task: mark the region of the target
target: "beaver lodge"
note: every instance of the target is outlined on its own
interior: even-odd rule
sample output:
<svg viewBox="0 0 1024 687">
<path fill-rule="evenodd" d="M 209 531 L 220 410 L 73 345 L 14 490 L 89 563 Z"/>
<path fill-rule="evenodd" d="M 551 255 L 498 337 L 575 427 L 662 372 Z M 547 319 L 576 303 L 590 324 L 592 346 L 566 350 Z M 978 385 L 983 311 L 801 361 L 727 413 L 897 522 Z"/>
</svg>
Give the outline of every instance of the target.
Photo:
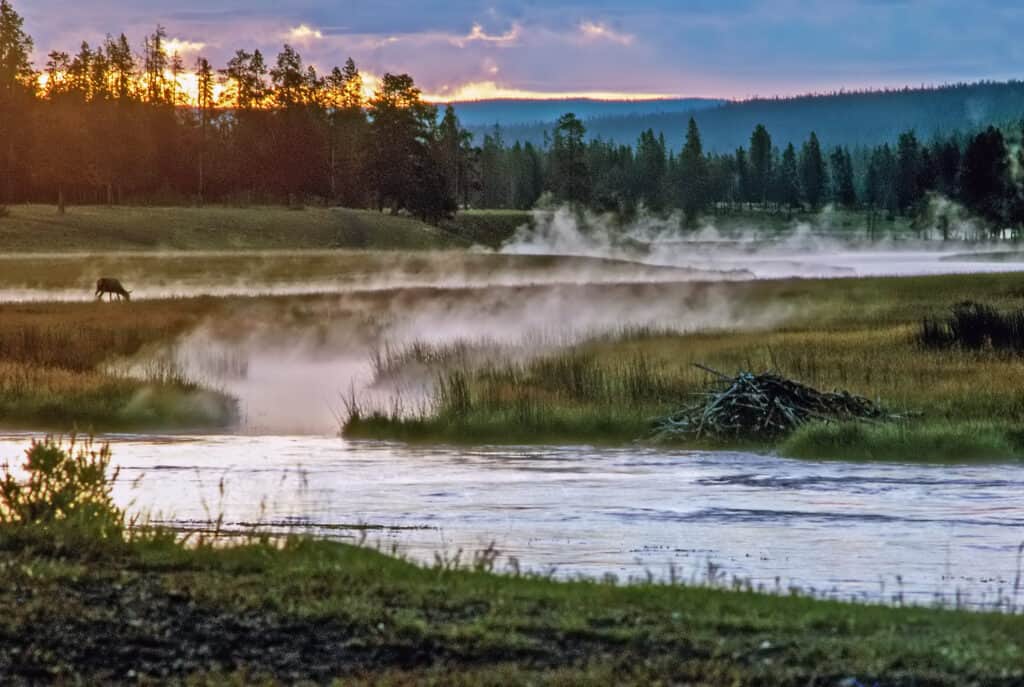
<svg viewBox="0 0 1024 687">
<path fill-rule="evenodd" d="M 803 424 L 816 421 L 827 422 L 861 421 L 878 422 L 895 419 L 872 401 L 845 391 L 823 392 L 771 372 L 760 374 L 744 372 L 732 377 L 702 365 L 696 365 L 716 377 L 708 390 L 700 395 L 700 401 L 656 421 L 652 439 L 692 438 L 744 439 L 757 440 L 776 439 L 788 434 Z"/>
</svg>

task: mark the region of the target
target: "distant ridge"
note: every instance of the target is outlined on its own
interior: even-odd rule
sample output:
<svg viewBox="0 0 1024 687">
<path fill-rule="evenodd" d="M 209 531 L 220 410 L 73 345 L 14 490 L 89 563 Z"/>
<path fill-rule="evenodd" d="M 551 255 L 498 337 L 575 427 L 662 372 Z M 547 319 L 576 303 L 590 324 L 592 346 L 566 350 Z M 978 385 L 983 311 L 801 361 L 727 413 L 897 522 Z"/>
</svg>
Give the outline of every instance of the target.
<svg viewBox="0 0 1024 687">
<path fill-rule="evenodd" d="M 901 132 L 912 129 L 925 141 L 936 133 L 968 132 L 990 124 L 1004 125 L 1024 118 L 1024 81 L 984 82 L 892 90 L 844 92 L 783 98 L 760 98 L 743 101 L 698 100 L 704 106 L 685 109 L 640 112 L 628 110 L 628 103 L 615 103 L 626 111 L 590 113 L 575 112 L 586 121 L 589 136 L 631 144 L 648 128 L 664 134 L 673 149 L 681 148 L 689 116 L 694 116 L 699 125 L 705 150 L 724 153 L 749 144 L 750 133 L 759 122 L 766 125 L 776 146 L 802 142 L 813 129 L 826 146 L 843 145 L 854 147 L 895 141 Z M 508 144 L 517 140 L 541 143 L 555 116 L 547 117 L 547 123 L 502 123 L 504 139 Z M 468 126 L 478 134 L 491 127 Z"/>
<path fill-rule="evenodd" d="M 584 98 L 552 99 L 539 100 L 517 99 L 498 99 L 452 103 L 462 124 L 471 129 L 488 129 L 498 122 L 502 127 L 553 122 L 565 112 L 572 112 L 582 119 L 644 115 L 666 114 L 697 111 L 721 105 L 728 101 L 721 99 L 695 98 L 677 98 L 646 100 L 601 100 Z"/>
</svg>

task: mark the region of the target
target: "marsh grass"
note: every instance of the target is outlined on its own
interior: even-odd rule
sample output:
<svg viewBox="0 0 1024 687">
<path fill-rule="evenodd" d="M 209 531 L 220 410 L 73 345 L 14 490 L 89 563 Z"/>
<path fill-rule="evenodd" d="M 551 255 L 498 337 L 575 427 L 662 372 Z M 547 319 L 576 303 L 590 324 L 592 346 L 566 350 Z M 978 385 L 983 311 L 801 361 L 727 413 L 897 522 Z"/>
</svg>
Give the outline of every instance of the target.
<svg viewBox="0 0 1024 687">
<path fill-rule="evenodd" d="M 1024 309 L 1017 309 L 1003 312 L 987 304 L 972 302 L 963 302 L 953 307 L 946 318 L 927 317 L 922 320 L 918 340 L 923 347 L 936 349 L 958 347 L 967 350 L 978 351 L 988 349 L 1001 352 L 1024 353 Z"/>
<path fill-rule="evenodd" d="M 653 329 L 630 335 L 599 337 L 513 365 L 498 361 L 458 372 L 459 379 L 444 371 L 425 412 L 415 417 L 363 412 L 343 428 L 348 436 L 479 442 L 601 441 L 624 444 L 646 436 L 651 419 L 672 411 L 705 389 L 710 377 L 693 366 L 698 362 L 730 374 L 740 370 L 774 371 L 821 390 L 846 390 L 870 399 L 908 422 L 888 428 L 808 428 L 778 448 L 804 456 L 897 459 L 903 454 L 943 460 L 1007 459 L 1024 456 L 1024 445 L 1017 439 L 1024 423 L 1024 359 L 1013 353 L 962 347 L 925 348 L 919 338 L 921 320 L 982 294 L 1001 313 L 1020 307 L 1024 294 L 1019 275 L 964 275 L 941 277 L 758 283 L 757 293 L 744 284 L 724 287 L 747 303 L 784 304 L 794 312 L 783 326 L 765 331 L 706 331 L 681 334 Z"/>
<path fill-rule="evenodd" d="M 203 389 L 177 366 L 155 363 L 141 374 L 128 375 L 109 363 L 137 355 L 148 345 L 171 340 L 194 325 L 213 305 L 201 300 L 189 303 L 52 304 L 0 306 L 0 416 L 7 427 L 40 426 L 67 431 L 75 428 L 190 427 L 231 424 L 238 413 L 234 400 L 217 390 Z"/>
<path fill-rule="evenodd" d="M 987 462 L 1024 459 L 1024 433 L 1018 428 L 985 421 L 947 422 L 926 422 L 915 424 L 906 423 L 873 425 L 861 423 L 829 424 L 811 424 L 800 428 L 782 442 L 779 450 L 787 456 L 810 459 L 832 459 L 852 461 L 869 461 L 874 460 L 906 463 Z"/>
</svg>

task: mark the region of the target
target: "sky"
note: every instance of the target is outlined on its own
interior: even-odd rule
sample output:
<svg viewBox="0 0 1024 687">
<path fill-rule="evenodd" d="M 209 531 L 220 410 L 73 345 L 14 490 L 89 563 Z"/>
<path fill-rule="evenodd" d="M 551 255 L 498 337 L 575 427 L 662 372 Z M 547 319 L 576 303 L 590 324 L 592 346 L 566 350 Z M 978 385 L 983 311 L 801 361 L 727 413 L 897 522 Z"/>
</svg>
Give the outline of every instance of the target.
<svg viewBox="0 0 1024 687">
<path fill-rule="evenodd" d="M 872 87 L 933 85 L 965 80 L 1024 78 L 1024 3 L 989 0 L 834 0 L 811 2 L 804 0 L 454 0 L 411 2 L 384 0 L 12 0 L 36 43 L 36 65 L 41 68 L 50 49 L 74 52 L 82 41 L 101 42 L 105 34 L 125 32 L 139 50 L 143 36 L 161 23 L 189 66 L 200 53 L 219 67 L 238 48 L 258 48 L 271 57 L 287 42 L 321 71 L 342 63 L 351 56 L 368 75 L 408 72 L 433 100 L 460 100 L 493 97 L 587 96 L 644 98 L 678 96 L 742 98 Z"/>
</svg>

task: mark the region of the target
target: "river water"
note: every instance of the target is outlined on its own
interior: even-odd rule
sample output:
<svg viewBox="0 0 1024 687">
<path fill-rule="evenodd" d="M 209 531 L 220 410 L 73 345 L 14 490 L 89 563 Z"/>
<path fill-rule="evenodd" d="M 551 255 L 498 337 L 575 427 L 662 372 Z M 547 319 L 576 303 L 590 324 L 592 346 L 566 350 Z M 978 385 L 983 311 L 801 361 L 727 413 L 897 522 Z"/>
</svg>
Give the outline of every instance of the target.
<svg viewBox="0 0 1024 687">
<path fill-rule="evenodd" d="M 1024 589 L 1014 592 L 1024 531 L 1024 465 L 920 465 L 793 461 L 769 455 L 628 448 L 600 449 L 583 446 L 535 447 L 419 447 L 377 442 L 351 442 L 332 436 L 117 436 L 108 436 L 121 475 L 115 492 L 118 502 L 185 528 L 201 528 L 222 515 L 226 531 L 257 524 L 275 531 L 300 531 L 351 542 L 365 536 L 366 542 L 426 562 L 464 550 L 463 560 L 492 543 L 500 550 L 498 568 L 507 568 L 513 556 L 521 569 L 567 577 L 616 575 L 621 581 L 647 577 L 707 581 L 709 563 L 726 578 L 740 577 L 770 590 L 799 587 L 806 592 L 846 599 L 929 604 L 941 596 L 946 603 L 988 608 L 1001 599 L 1024 604 Z M 0 456 L 14 460 L 27 445 L 29 434 L 0 435 Z"/>
</svg>

